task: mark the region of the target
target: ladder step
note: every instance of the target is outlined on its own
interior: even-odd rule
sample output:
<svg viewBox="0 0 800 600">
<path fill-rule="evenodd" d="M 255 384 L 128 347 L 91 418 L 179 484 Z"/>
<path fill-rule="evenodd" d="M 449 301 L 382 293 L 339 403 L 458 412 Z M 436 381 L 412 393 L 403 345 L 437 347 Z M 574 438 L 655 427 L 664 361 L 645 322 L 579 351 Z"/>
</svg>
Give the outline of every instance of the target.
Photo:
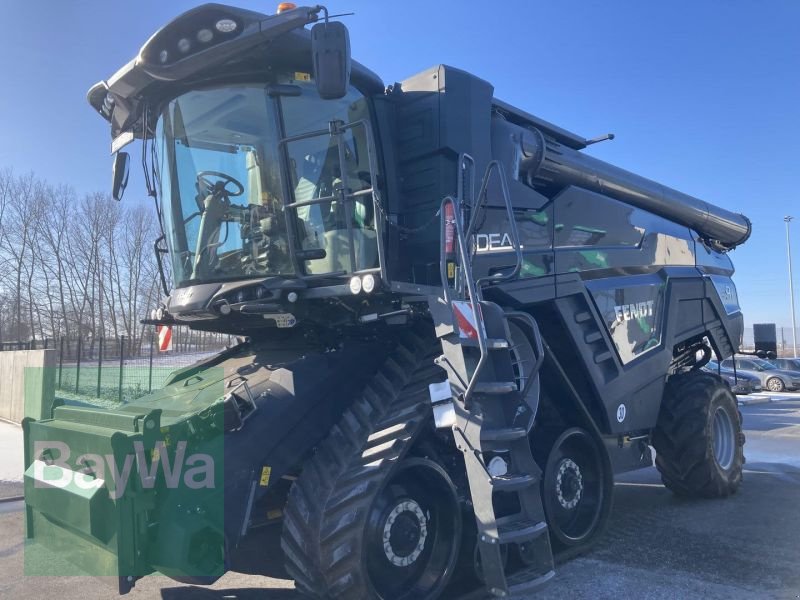
<svg viewBox="0 0 800 600">
<path fill-rule="evenodd" d="M 532 475 L 527 473 L 523 474 L 508 473 L 500 476 L 492 477 L 492 485 L 495 491 L 509 492 L 524 489 L 536 483 L 537 479 Z"/>
<path fill-rule="evenodd" d="M 507 339 L 499 338 L 487 338 L 485 341 L 488 350 L 506 350 L 510 348 L 510 343 Z M 478 348 L 479 344 L 478 339 L 459 339 L 462 346 Z"/>
<path fill-rule="evenodd" d="M 535 576 L 536 570 L 532 569 L 528 569 L 515 573 L 508 577 L 507 582 L 510 595 L 517 595 L 532 591 L 539 588 L 552 579 L 555 575 L 555 571 L 552 569 L 539 576 Z"/>
<path fill-rule="evenodd" d="M 495 338 L 486 338 L 486 344 L 488 349 L 507 349 L 511 346 L 507 339 Z"/>
<path fill-rule="evenodd" d="M 532 541 L 542 535 L 547 533 L 548 529 L 547 523 L 543 521 L 539 522 L 528 520 L 519 520 L 510 522 L 502 525 L 498 525 L 498 539 L 500 544 L 513 543 L 520 543 Z"/>
<path fill-rule="evenodd" d="M 474 390 L 475 393 L 489 395 L 501 395 L 517 391 L 517 386 L 516 382 L 502 382 L 498 381 L 496 382 L 480 382 L 475 385 Z"/>
<path fill-rule="evenodd" d="M 508 428 L 498 428 L 492 429 L 482 428 L 481 433 L 481 440 L 488 442 L 503 442 L 526 438 L 528 434 L 527 428 L 522 427 L 512 427 Z"/>
</svg>

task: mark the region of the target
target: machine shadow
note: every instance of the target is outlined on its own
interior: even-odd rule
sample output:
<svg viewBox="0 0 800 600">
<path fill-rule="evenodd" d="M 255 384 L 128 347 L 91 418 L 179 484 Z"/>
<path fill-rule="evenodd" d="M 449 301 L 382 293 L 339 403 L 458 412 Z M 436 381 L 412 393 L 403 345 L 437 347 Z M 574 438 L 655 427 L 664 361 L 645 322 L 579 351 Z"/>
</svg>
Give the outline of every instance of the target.
<svg viewBox="0 0 800 600">
<path fill-rule="evenodd" d="M 258 589 L 254 588 L 228 589 L 210 589 L 192 586 L 161 589 L 161 600 L 229 600 L 233 599 L 240 600 L 287 600 L 300 598 L 299 594 L 292 589 Z"/>
</svg>

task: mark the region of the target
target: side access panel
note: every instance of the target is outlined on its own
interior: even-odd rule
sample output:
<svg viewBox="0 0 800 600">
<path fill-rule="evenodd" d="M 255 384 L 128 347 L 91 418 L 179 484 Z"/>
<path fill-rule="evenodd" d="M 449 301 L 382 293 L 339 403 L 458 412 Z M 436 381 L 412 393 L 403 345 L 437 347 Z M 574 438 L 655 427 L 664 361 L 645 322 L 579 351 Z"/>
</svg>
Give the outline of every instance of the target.
<svg viewBox="0 0 800 600">
<path fill-rule="evenodd" d="M 401 227 L 415 230 L 413 234 L 401 239 L 402 252 L 396 258 L 402 263 L 393 268 L 392 279 L 426 285 L 440 285 L 439 270 L 439 219 L 435 217 L 443 197 L 456 194 L 458 189 L 459 155 L 466 152 L 474 159 L 477 177 L 481 176 L 490 158 L 490 128 L 493 88 L 488 82 L 458 69 L 444 65 L 438 65 L 395 85 L 389 97 L 394 106 L 395 121 L 393 129 L 394 155 L 398 165 L 397 173 L 399 182 L 398 201 L 392 204 Z"/>
<path fill-rule="evenodd" d="M 558 286 L 560 297 L 555 300 L 556 311 L 586 369 L 592 394 L 601 400 L 603 421 L 608 433 L 618 434 L 649 429 L 655 426 L 667 373 L 673 357 L 673 348 L 679 343 L 708 333 L 715 348 L 724 354 L 734 351 L 732 341 L 740 330 L 741 314 L 727 312 L 712 280 L 690 267 L 667 267 L 655 272 L 582 281 L 578 275 L 559 277 Z"/>
</svg>

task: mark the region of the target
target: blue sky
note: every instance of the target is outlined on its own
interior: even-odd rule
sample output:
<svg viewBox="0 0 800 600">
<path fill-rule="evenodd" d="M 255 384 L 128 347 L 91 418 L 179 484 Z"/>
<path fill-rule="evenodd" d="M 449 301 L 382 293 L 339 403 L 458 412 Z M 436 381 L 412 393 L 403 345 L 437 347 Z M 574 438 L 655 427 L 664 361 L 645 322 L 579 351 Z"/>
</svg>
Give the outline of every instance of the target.
<svg viewBox="0 0 800 600">
<path fill-rule="evenodd" d="M 748 216 L 755 223 L 752 240 L 731 254 L 738 270 L 736 279 L 747 322 L 789 323 L 788 280 L 783 214 L 797 215 L 793 238 L 796 279 L 800 279 L 800 12 L 800 1 L 705 0 L 664 2 L 571 0 L 555 2 L 402 1 L 331 0 L 327 6 L 334 12 L 357 12 L 347 19 L 354 56 L 391 84 L 436 63 L 447 63 L 475 73 L 493 83 L 496 96 L 587 137 L 613 131 L 618 139 L 593 147 L 592 155 Z M 88 0 L 4 0 L 0 55 L 0 168 L 11 167 L 18 173 L 32 171 L 49 181 L 71 183 L 81 192 L 107 189 L 110 184 L 109 131 L 84 100 L 87 89 L 132 58 L 155 29 L 198 2 L 139 0 L 129 3 Z M 243 0 L 236 4 L 271 13 L 277 3 Z M 125 200 L 145 196 L 137 172 Z"/>
</svg>

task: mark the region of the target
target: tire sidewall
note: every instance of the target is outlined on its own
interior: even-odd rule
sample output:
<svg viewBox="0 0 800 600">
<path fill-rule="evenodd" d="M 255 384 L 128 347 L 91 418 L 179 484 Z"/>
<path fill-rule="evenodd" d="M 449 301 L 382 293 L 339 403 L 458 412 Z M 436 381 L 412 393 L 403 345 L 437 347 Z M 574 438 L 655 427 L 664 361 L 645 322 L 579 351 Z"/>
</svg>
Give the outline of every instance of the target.
<svg viewBox="0 0 800 600">
<path fill-rule="evenodd" d="M 729 388 L 725 386 L 718 389 L 709 403 L 706 426 L 706 451 L 712 465 L 718 477 L 729 483 L 732 478 L 740 476 L 744 453 L 741 441 L 741 421 L 737 398 Z M 733 428 L 734 456 L 729 469 L 723 469 L 717 461 L 714 449 L 713 423 L 718 409 L 725 411 Z"/>
<path fill-rule="evenodd" d="M 458 560 L 461 546 L 463 531 L 463 525 L 461 517 L 461 509 L 458 499 L 458 492 L 455 485 L 449 475 L 441 465 L 434 461 L 417 457 L 409 457 L 402 460 L 397 469 L 386 479 L 382 483 L 369 507 L 369 511 L 372 511 L 375 503 L 395 476 L 404 470 L 416 468 L 426 468 L 430 470 L 441 478 L 441 482 L 447 490 L 446 494 L 455 500 L 455 511 L 460 517 L 455 520 L 456 528 L 453 538 L 451 551 L 448 562 L 449 566 L 430 594 L 423 598 L 435 597 L 446 589 L 458 565 Z M 362 546 L 361 565 L 372 598 L 380 600 L 384 598 L 375 587 L 369 575 L 367 560 L 368 544 L 363 542 Z M 366 530 L 362 527 L 361 535 L 366 536 Z"/>
<path fill-rule="evenodd" d="M 563 432 L 553 444 L 546 464 L 542 481 L 542 488 L 543 504 L 549 527 L 551 538 L 560 549 L 588 548 L 605 529 L 607 525 L 612 506 L 613 492 L 613 476 L 609 459 L 604 447 L 597 442 L 589 432 L 580 428 L 574 427 Z M 577 538 L 569 537 L 562 532 L 559 527 L 554 526 L 555 503 L 558 501 L 555 495 L 554 480 L 554 473 L 559 461 L 552 449 L 558 448 L 567 438 L 577 434 L 586 435 L 585 440 L 591 444 L 597 455 L 598 464 L 602 470 L 601 479 L 601 507 L 592 525 L 583 536 Z"/>
<path fill-rule="evenodd" d="M 717 375 L 696 370 L 672 376 L 667 382 L 658 423 L 652 437 L 653 445 L 656 451 L 656 464 L 665 486 L 679 496 L 698 498 L 721 498 L 735 493 L 741 483 L 744 460 L 743 446 L 745 441 L 737 399 L 725 381 Z M 734 454 L 729 468 L 724 469 L 719 466 L 714 449 L 714 419 L 718 409 L 724 410 L 733 429 Z"/>
</svg>

